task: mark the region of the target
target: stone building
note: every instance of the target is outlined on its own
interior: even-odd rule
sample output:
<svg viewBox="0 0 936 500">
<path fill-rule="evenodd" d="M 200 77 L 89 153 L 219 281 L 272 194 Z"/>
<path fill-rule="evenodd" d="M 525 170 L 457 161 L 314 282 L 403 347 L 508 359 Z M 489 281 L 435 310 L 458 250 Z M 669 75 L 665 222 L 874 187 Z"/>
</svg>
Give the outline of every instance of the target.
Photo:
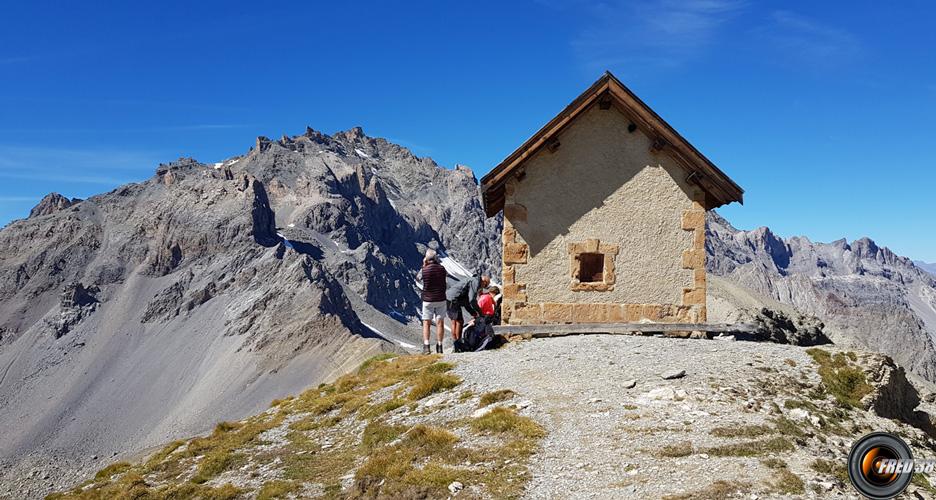
<svg viewBox="0 0 936 500">
<path fill-rule="evenodd" d="M 623 323 L 644 321 L 686 323 L 706 322 L 705 211 L 736 201 L 742 202 L 743 190 L 612 75 L 608 72 L 481 180 L 486 214 L 491 217 L 503 210 L 503 315 L 505 324 L 518 325 L 560 323 Z"/>
</svg>

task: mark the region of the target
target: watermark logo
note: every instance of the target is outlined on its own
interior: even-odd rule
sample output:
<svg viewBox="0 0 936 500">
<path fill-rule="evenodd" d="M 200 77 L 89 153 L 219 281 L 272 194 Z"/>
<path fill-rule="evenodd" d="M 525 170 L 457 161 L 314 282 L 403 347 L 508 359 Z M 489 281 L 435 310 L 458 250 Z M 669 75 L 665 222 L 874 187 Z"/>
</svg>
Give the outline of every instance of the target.
<svg viewBox="0 0 936 500">
<path fill-rule="evenodd" d="M 848 459 L 848 475 L 854 487 L 863 495 L 873 500 L 893 498 L 905 490 L 911 481 L 913 472 L 925 472 L 933 470 L 934 462 L 930 460 L 914 461 L 910 448 L 902 439 L 895 435 L 883 432 L 875 432 L 867 435 L 858 440 L 852 447 Z"/>
</svg>

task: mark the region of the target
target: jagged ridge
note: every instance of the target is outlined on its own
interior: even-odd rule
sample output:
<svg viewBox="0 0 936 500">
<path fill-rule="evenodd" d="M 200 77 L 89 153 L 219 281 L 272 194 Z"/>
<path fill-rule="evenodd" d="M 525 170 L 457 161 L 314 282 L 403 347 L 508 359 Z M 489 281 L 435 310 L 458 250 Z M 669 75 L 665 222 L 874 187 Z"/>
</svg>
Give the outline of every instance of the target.
<svg viewBox="0 0 936 500">
<path fill-rule="evenodd" d="M 62 480 L 90 465 L 91 457 L 131 452 L 205 429 L 220 418 L 241 418 L 277 398 L 344 373 L 368 356 L 407 341 L 414 343 L 419 330 L 409 325 L 420 301 L 412 281 L 426 246 L 435 247 L 468 266 L 487 272 L 499 268 L 498 221 L 484 218 L 475 177 L 468 169 L 448 170 L 382 139 L 370 138 L 359 127 L 330 136 L 310 129 L 301 135 L 274 141 L 260 137 L 248 153 L 211 165 L 187 158 L 158 166 L 153 178 L 81 201 L 50 194 L 27 219 L 12 222 L 0 232 L 0 416 L 18 429 L 0 437 L 0 461 L 17 464 L 8 473 L 27 470 L 50 455 L 63 471 L 51 475 Z M 65 302 L 62 291 L 94 290 L 92 304 Z"/>
<path fill-rule="evenodd" d="M 740 232 L 715 213 L 711 213 L 707 225 L 707 267 L 710 272 L 762 295 L 793 306 L 799 311 L 822 319 L 832 340 L 838 344 L 855 345 L 889 355 L 913 373 L 930 381 L 936 381 L 936 347 L 932 341 L 936 331 L 936 279 L 916 266 L 910 259 L 897 255 L 868 238 L 861 238 L 850 243 L 843 239 L 830 243 L 814 243 L 805 237 L 779 238 L 766 227 Z"/>
</svg>

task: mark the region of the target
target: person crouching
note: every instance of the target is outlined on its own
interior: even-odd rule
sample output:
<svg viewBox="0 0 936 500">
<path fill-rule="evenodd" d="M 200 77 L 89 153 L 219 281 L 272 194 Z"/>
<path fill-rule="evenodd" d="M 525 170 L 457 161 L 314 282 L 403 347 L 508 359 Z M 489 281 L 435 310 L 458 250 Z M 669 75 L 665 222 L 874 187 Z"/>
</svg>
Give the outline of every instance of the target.
<svg viewBox="0 0 936 500">
<path fill-rule="evenodd" d="M 452 329 L 453 341 L 458 341 L 461 337 L 461 333 L 464 326 L 464 320 L 462 309 L 466 309 L 473 318 L 477 318 L 481 312 L 477 300 L 481 290 L 490 285 L 490 278 L 486 275 L 474 275 L 472 277 L 459 281 L 451 287 L 449 287 L 446 293 L 448 301 L 448 316 L 452 323 Z"/>
</svg>

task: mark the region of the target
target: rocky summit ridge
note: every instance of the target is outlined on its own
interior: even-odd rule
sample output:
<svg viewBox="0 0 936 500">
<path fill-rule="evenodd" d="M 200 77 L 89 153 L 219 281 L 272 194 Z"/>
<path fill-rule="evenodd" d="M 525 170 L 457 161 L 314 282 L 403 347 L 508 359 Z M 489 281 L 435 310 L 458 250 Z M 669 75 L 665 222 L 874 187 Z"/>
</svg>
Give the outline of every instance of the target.
<svg viewBox="0 0 936 500">
<path fill-rule="evenodd" d="M 909 259 L 898 255 L 868 238 L 848 242 L 844 239 L 829 243 L 815 243 L 804 237 L 781 238 L 765 227 L 749 231 L 737 230 L 716 213 L 710 213 L 707 226 L 707 267 L 710 273 L 759 296 L 791 306 L 799 313 L 821 319 L 826 334 L 837 344 L 855 346 L 889 355 L 915 375 L 931 382 L 936 381 L 936 278 L 918 267 Z"/>
<path fill-rule="evenodd" d="M 330 135 L 311 129 L 275 140 L 260 136 L 247 152 L 212 164 L 186 158 L 159 165 L 152 177 L 82 201 L 51 193 L 25 218 L 0 229 L 0 419 L 17 432 L 0 434 L 0 484 L 21 484 L 26 497 L 74 484 L 108 460 L 134 456 L 178 438 L 205 432 L 221 420 L 238 420 L 266 409 L 270 401 L 346 374 L 375 353 L 404 351 L 419 342 L 415 316 L 419 300 L 413 277 L 428 246 L 472 271 L 500 274 L 500 218 L 485 218 L 474 173 L 464 165 L 449 170 L 384 139 L 369 137 L 358 127 Z M 708 221 L 709 310 L 712 321 L 751 321 L 759 325 L 758 339 L 801 345 L 821 344 L 830 339 L 840 346 L 889 354 L 915 378 L 932 381 L 936 375 L 934 278 L 909 261 L 867 239 L 821 244 L 802 238 L 779 238 L 766 228 L 741 232 L 713 212 Z"/>
<path fill-rule="evenodd" d="M 247 153 L 208 165 L 187 157 L 158 166 L 152 177 L 79 202 L 50 194 L 26 219 L 14 221 L 0 231 L 0 419 L 17 432 L 0 433 L 0 482 L 43 466 L 52 480 L 68 481 L 103 457 L 140 450 L 211 427 L 220 418 L 238 418 L 265 407 L 270 400 L 339 376 L 374 354 L 414 343 L 416 328 L 411 324 L 420 298 L 412 280 L 427 246 L 485 273 L 499 268 L 498 220 L 484 218 L 475 175 L 468 169 L 449 170 L 385 140 L 372 138 L 358 128 L 327 135 L 308 128 L 302 135 L 273 140 L 260 137 Z M 37 490 L 51 486 L 38 481 Z"/>
</svg>

